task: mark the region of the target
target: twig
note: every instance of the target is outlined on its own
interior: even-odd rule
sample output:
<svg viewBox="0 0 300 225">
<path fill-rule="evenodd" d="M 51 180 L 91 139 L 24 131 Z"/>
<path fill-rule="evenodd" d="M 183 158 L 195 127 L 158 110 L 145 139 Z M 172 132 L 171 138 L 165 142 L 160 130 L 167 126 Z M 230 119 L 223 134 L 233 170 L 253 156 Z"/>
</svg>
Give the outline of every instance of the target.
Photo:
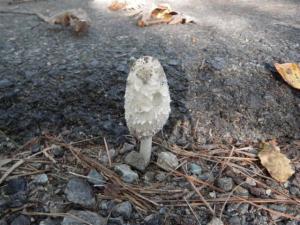
<svg viewBox="0 0 300 225">
<path fill-rule="evenodd" d="M 14 166 L 10 167 L 10 169 L 6 171 L 3 175 L 0 180 L 0 186 L 2 183 L 9 175 L 10 174 L 17 168 L 22 165 L 25 161 L 26 160 L 22 159 L 18 161 L 14 164 L 12 165 Z"/>
<path fill-rule="evenodd" d="M 198 224 L 202 224 L 201 223 L 198 217 L 189 203 L 185 197 L 184 198 L 184 199 L 186 202 L 192 213 L 196 219 L 198 223 Z"/>
<path fill-rule="evenodd" d="M 200 192 L 196 187 L 192 181 L 188 179 L 187 179 L 193 188 L 199 196 L 202 201 L 203 201 L 210 211 L 213 216 L 215 216 L 215 212 L 214 211 L 209 204 L 205 199 Z"/>
<path fill-rule="evenodd" d="M 105 137 L 103 139 L 104 141 L 105 147 L 107 154 L 110 168 L 111 166 L 112 168 L 112 164 L 110 155 L 107 143 Z"/>
</svg>

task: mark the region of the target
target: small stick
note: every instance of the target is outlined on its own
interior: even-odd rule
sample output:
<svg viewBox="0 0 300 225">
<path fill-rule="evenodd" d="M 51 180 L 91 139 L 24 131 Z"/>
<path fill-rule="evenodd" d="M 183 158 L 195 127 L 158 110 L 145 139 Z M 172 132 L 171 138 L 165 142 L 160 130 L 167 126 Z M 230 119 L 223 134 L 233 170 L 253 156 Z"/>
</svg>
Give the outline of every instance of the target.
<svg viewBox="0 0 300 225">
<path fill-rule="evenodd" d="M 192 181 L 188 179 L 189 182 L 193 188 L 199 196 L 201 199 L 205 204 L 208 208 L 214 217 L 215 213 L 214 211 L 209 204 L 205 199 L 198 189 L 196 187 Z"/>
<path fill-rule="evenodd" d="M 192 213 L 195 217 L 198 223 L 198 224 L 202 224 L 201 223 L 198 217 L 195 213 L 193 209 L 185 197 L 184 198 L 184 199 L 186 202 Z"/>
<path fill-rule="evenodd" d="M 2 183 L 9 175 L 10 174 L 17 168 L 22 165 L 25 161 L 26 160 L 22 159 L 18 161 L 17 161 L 10 169 L 5 172 L 7 173 L 4 173 L 0 180 L 0 184 L 2 184 Z"/>
<path fill-rule="evenodd" d="M 105 147 L 107 154 L 110 168 L 111 166 L 112 168 L 112 164 L 110 154 L 109 152 L 107 143 L 105 137 L 103 139 L 104 141 Z"/>
</svg>

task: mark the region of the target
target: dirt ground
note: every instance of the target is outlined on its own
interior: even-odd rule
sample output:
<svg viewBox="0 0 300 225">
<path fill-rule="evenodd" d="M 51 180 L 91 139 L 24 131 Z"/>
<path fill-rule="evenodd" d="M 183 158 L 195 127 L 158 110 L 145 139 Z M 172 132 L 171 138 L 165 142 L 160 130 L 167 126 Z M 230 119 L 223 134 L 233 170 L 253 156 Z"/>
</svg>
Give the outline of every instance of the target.
<svg viewBox="0 0 300 225">
<path fill-rule="evenodd" d="M 169 121 L 165 127 L 163 137 L 168 143 L 183 146 L 193 143 L 208 146 L 218 143 L 244 145 L 262 140 L 277 138 L 286 140 L 290 143 L 300 138 L 300 92 L 287 85 L 278 75 L 273 65 L 277 62 L 300 62 L 300 2 L 296 0 L 179 0 L 169 1 L 173 8 L 197 19 L 197 23 L 184 25 L 160 25 L 143 28 L 136 26 L 136 20 L 127 16 L 125 12 L 112 12 L 107 9 L 110 0 L 39 0 L 18 4 L 8 4 L 9 0 L 1 0 L 0 5 L 0 127 L 2 143 L 10 137 L 13 144 L 22 145 L 27 141 L 46 133 L 63 136 L 65 141 L 75 141 L 97 136 L 105 137 L 110 146 L 122 146 L 126 140 L 124 135 L 128 134 L 124 117 L 124 94 L 130 58 L 147 55 L 158 57 L 166 72 L 171 93 L 172 109 Z M 79 36 L 62 27 L 46 24 L 34 15 L 15 14 L 6 12 L 37 12 L 48 16 L 70 8 L 81 8 L 87 11 L 92 23 L 88 33 Z M 1 144 L 0 153 L 12 154 L 7 150 L 15 147 Z M 247 222 L 241 224 L 266 224 L 263 222 Z"/>
</svg>

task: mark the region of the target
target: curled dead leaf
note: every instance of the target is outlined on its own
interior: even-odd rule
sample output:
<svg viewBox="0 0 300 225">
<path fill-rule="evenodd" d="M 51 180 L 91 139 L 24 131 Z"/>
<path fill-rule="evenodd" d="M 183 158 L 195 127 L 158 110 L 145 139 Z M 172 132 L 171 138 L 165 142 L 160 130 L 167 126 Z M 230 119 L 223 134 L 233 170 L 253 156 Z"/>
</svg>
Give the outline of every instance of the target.
<svg viewBox="0 0 300 225">
<path fill-rule="evenodd" d="M 265 167 L 273 178 L 280 182 L 286 182 L 289 178 L 289 177 L 293 175 L 295 171 L 291 168 L 290 161 L 284 154 L 280 153 L 280 148 L 277 146 L 275 141 L 269 141 L 271 142 L 266 142 L 262 143 L 262 148 L 258 155 L 262 165 Z"/>
<path fill-rule="evenodd" d="M 294 63 L 287 63 L 281 64 L 275 63 L 274 65 L 278 72 L 287 83 L 293 87 L 297 89 L 300 89 L 300 67 L 298 64 Z"/>
<path fill-rule="evenodd" d="M 127 5 L 126 1 L 125 1 L 115 0 L 117 1 L 113 1 L 111 4 L 111 5 L 108 6 L 109 9 L 113 11 L 117 11 L 125 8 Z"/>
<path fill-rule="evenodd" d="M 138 25 L 141 27 L 157 24 L 162 23 L 174 25 L 173 24 L 180 24 L 191 23 L 195 21 L 190 17 L 186 16 L 175 11 L 172 11 L 170 5 L 166 4 L 160 4 L 150 9 L 150 13 L 149 11 L 145 11 L 142 13 L 142 17 L 138 21 Z"/>
<path fill-rule="evenodd" d="M 91 23 L 91 21 L 87 15 L 87 13 L 83 10 L 79 8 L 80 9 L 74 9 L 63 11 L 47 19 L 47 22 L 51 24 L 58 24 L 62 25 L 66 27 L 71 26 L 74 31 L 78 33 L 87 31 Z"/>
</svg>

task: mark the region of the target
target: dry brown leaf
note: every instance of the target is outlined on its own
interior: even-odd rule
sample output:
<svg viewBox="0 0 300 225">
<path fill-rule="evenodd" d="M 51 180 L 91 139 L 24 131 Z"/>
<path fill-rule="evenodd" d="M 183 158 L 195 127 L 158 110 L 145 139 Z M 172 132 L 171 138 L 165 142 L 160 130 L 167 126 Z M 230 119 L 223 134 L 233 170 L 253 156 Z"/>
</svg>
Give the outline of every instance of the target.
<svg viewBox="0 0 300 225">
<path fill-rule="evenodd" d="M 142 14 L 142 18 L 138 21 L 138 25 L 141 27 L 147 26 L 160 23 L 173 24 L 177 24 L 182 23 L 180 24 L 191 23 L 195 21 L 190 17 L 186 16 L 175 11 L 172 11 L 170 5 L 166 4 L 160 4 L 150 10 L 150 13 L 144 11 Z"/>
<path fill-rule="evenodd" d="M 287 83 L 293 87 L 297 89 L 300 89 L 300 67 L 298 64 L 294 63 L 287 63 L 281 64 L 275 63 L 274 65 L 278 72 Z"/>
<path fill-rule="evenodd" d="M 113 11 L 117 11 L 125 8 L 127 5 L 126 1 L 122 1 L 119 0 L 115 1 L 114 0 L 108 8 Z"/>
<path fill-rule="evenodd" d="M 85 11 L 81 9 L 70 9 L 72 10 L 67 10 L 59 13 L 55 15 L 48 19 L 47 20 L 48 23 L 53 24 L 58 24 L 68 27 L 66 26 L 71 26 L 74 31 L 78 33 L 87 31 L 91 23 L 91 22 Z"/>
<path fill-rule="evenodd" d="M 275 141 L 271 141 L 269 142 L 265 142 L 262 144 L 262 148 L 258 155 L 262 165 L 265 167 L 273 178 L 280 182 L 286 182 L 289 178 L 289 177 L 293 175 L 295 171 L 291 168 L 290 161 L 284 154 L 280 153 L 280 148 L 277 146 Z"/>
</svg>

